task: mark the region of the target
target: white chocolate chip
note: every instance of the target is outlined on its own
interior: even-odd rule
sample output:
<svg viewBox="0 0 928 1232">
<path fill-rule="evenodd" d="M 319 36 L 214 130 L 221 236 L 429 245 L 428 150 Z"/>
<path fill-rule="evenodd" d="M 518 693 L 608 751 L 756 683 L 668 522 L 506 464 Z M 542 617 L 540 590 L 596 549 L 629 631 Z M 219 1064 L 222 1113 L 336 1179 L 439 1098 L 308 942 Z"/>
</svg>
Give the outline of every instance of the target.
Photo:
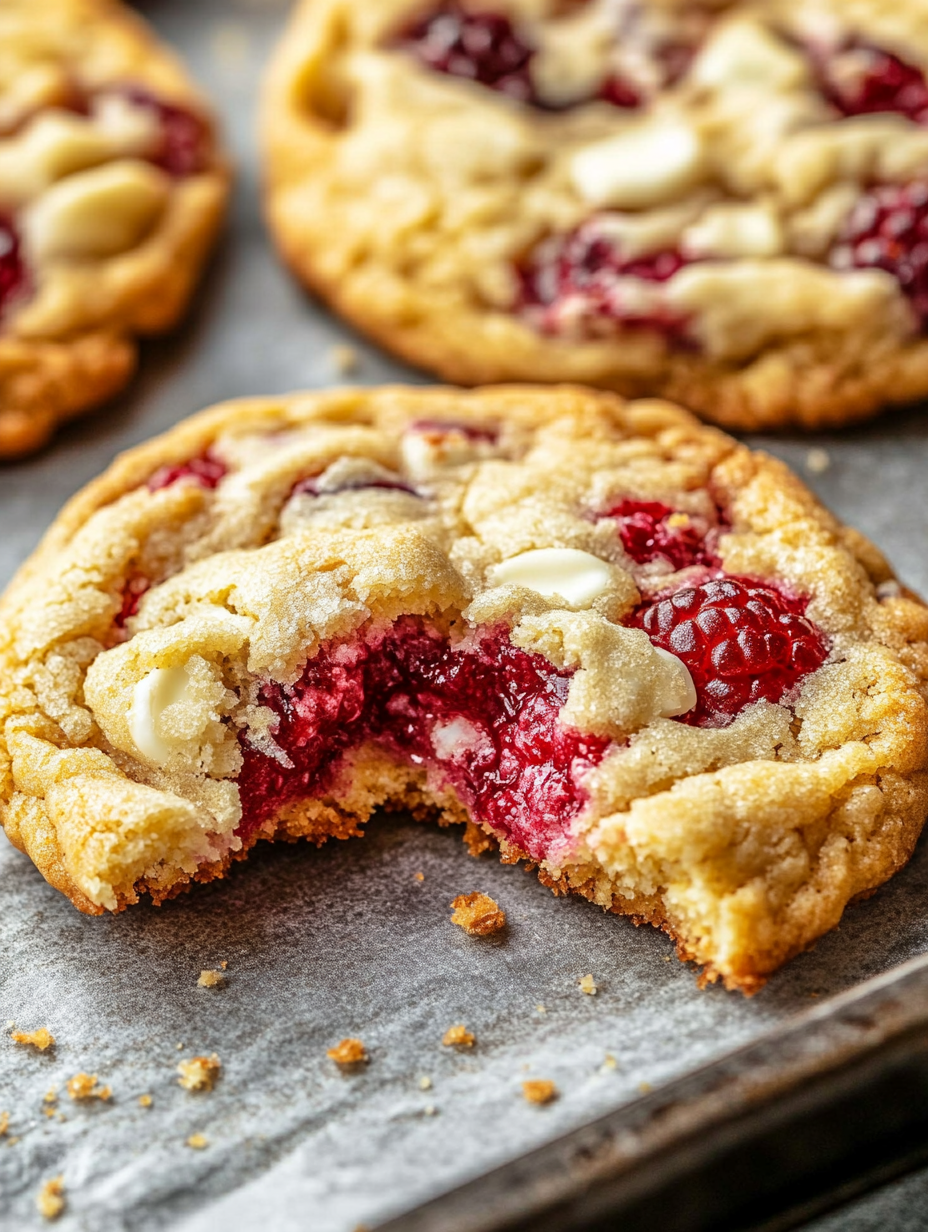
<svg viewBox="0 0 928 1232">
<path fill-rule="evenodd" d="M 712 89 L 734 87 L 771 91 L 795 88 L 808 80 L 809 70 L 806 57 L 774 36 L 758 20 L 742 17 L 723 23 L 708 41 L 692 66 L 690 78 L 694 84 Z"/>
<path fill-rule="evenodd" d="M 697 183 L 703 175 L 705 163 L 702 141 L 694 128 L 679 121 L 652 119 L 633 124 L 617 136 L 582 148 L 571 158 L 570 173 L 574 186 L 584 200 L 594 206 L 608 206 L 620 209 L 641 209 L 668 202 Z"/>
<path fill-rule="evenodd" d="M 169 189 L 165 175 L 153 166 L 133 160 L 123 160 L 66 178 L 53 186 L 29 208 L 25 217 L 25 232 L 28 246 L 36 260 L 104 258 L 124 252 L 137 245 L 151 228 L 166 205 Z"/>
<path fill-rule="evenodd" d="M 683 232 L 683 247 L 686 252 L 694 256 L 712 256 L 726 258 L 736 258 L 754 256 L 775 256 L 784 250 L 783 230 L 778 216 L 772 208 L 762 205 L 742 205 L 720 204 L 708 208 L 701 217 Z"/>
<path fill-rule="evenodd" d="M 401 455 L 406 473 L 415 479 L 428 478 L 445 467 L 462 465 L 492 456 L 497 450 L 491 441 L 481 436 L 473 436 L 450 423 L 446 429 L 437 426 L 420 429 L 412 428 L 403 435 L 401 446 Z"/>
<path fill-rule="evenodd" d="M 655 654 L 665 661 L 670 670 L 662 673 L 661 678 L 662 686 L 658 700 L 660 717 L 671 718 L 685 714 L 695 706 L 698 699 L 692 676 L 684 663 L 670 652 L 657 646 L 653 647 Z"/>
<path fill-rule="evenodd" d="M 590 553 L 572 548 L 548 548 L 530 550 L 494 566 L 490 571 L 491 584 L 499 586 L 511 585 L 533 590 L 546 597 L 560 597 L 573 607 L 585 608 L 609 590 L 614 580 L 612 566 Z"/>
<path fill-rule="evenodd" d="M 137 748 L 145 758 L 162 766 L 168 760 L 177 743 L 165 738 L 161 730 L 161 720 L 165 710 L 170 706 L 192 700 L 191 683 L 186 667 L 182 664 L 169 668 L 155 668 L 138 682 L 133 691 L 129 720 L 130 735 Z"/>
</svg>

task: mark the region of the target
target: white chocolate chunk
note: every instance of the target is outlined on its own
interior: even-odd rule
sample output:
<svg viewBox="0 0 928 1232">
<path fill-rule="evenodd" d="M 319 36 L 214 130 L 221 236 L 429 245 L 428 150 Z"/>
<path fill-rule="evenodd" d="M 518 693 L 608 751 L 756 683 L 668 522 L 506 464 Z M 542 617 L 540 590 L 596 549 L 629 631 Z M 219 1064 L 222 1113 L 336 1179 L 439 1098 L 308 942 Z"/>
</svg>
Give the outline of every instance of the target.
<svg viewBox="0 0 928 1232">
<path fill-rule="evenodd" d="M 455 425 L 449 424 L 446 430 L 438 427 L 421 429 L 412 428 L 404 433 L 401 443 L 401 456 L 406 473 L 414 479 L 424 479 L 433 476 L 443 468 L 464 465 L 493 455 L 498 452 L 492 442 L 483 437 L 470 435 Z"/>
<path fill-rule="evenodd" d="M 124 252 L 136 246 L 149 231 L 165 207 L 170 192 L 165 174 L 144 162 L 122 160 L 63 179 L 51 188 L 30 207 L 25 216 L 25 234 L 28 247 L 38 262 L 60 259 L 104 258 Z"/>
<path fill-rule="evenodd" d="M 784 250 L 783 229 L 776 212 L 768 206 L 719 204 L 711 207 L 683 232 L 683 247 L 686 252 L 694 256 L 711 256 L 729 258 L 775 256 Z"/>
<path fill-rule="evenodd" d="M 670 718 L 685 714 L 695 706 L 698 699 L 692 676 L 684 663 L 670 652 L 662 648 L 654 646 L 654 651 L 669 667 L 671 671 L 662 673 L 659 703 L 659 713 L 661 717 Z"/>
<path fill-rule="evenodd" d="M 793 89 L 808 80 L 809 70 L 806 57 L 770 33 L 760 21 L 742 16 L 722 24 L 706 44 L 692 66 L 690 78 L 695 84 L 712 89 L 734 87 L 771 91 Z"/>
<path fill-rule="evenodd" d="M 532 590 L 546 597 L 560 597 L 573 607 L 585 608 L 609 590 L 614 580 L 612 566 L 590 553 L 572 548 L 548 548 L 530 550 L 494 566 L 489 573 L 493 585 L 513 585 Z"/>
<path fill-rule="evenodd" d="M 630 126 L 619 135 L 580 149 L 571 159 L 570 172 L 575 189 L 585 201 L 594 206 L 606 206 L 622 209 L 641 209 L 668 202 L 697 183 L 705 171 L 705 158 L 703 144 L 696 130 L 678 120 L 643 120 Z"/>
<path fill-rule="evenodd" d="M 168 668 L 155 668 L 138 682 L 133 691 L 129 722 L 130 735 L 140 753 L 149 760 L 159 765 L 165 764 L 176 746 L 176 742 L 166 739 L 161 730 L 162 716 L 167 708 L 178 703 L 192 702 L 191 681 L 184 664 Z"/>
</svg>

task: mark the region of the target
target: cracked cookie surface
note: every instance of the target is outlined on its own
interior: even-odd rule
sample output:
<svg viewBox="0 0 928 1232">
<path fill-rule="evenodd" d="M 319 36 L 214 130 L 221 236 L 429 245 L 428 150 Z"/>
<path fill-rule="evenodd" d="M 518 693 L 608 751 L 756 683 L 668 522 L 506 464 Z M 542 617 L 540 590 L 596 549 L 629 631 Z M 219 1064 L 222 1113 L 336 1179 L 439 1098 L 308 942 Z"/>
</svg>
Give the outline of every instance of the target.
<svg viewBox="0 0 928 1232">
<path fill-rule="evenodd" d="M 159 45 L 145 24 L 116 0 L 6 0 L 0 11 L 0 462 L 41 448 L 61 422 L 83 413 L 120 390 L 134 371 L 138 336 L 162 332 L 175 324 L 185 307 L 220 224 L 228 188 L 228 170 L 218 148 L 209 111 L 172 54 Z"/>
<path fill-rule="evenodd" d="M 848 901 L 877 887 L 909 859 L 928 807 L 926 698 L 928 610 L 897 583 L 876 548 L 830 516 L 782 464 L 745 448 L 664 401 L 627 401 L 577 388 L 524 387 L 479 390 L 384 388 L 253 399 L 208 410 L 125 456 L 68 504 L 0 603 L 0 817 L 9 837 L 81 911 L 120 910 L 146 892 L 157 901 L 218 875 L 260 839 L 353 837 L 380 805 L 468 825 L 470 843 L 531 861 L 555 892 L 577 891 L 604 907 L 665 928 L 708 975 L 748 992 L 837 921 Z"/>
<path fill-rule="evenodd" d="M 284 259 L 305 283 L 388 348 L 449 380 L 470 384 L 502 380 L 580 381 L 631 396 L 670 396 L 724 427 L 743 429 L 840 425 L 928 393 L 928 31 L 922 4 L 837 0 L 684 3 L 678 0 L 416 0 L 301 0 L 266 76 L 264 109 L 268 219 Z"/>
</svg>

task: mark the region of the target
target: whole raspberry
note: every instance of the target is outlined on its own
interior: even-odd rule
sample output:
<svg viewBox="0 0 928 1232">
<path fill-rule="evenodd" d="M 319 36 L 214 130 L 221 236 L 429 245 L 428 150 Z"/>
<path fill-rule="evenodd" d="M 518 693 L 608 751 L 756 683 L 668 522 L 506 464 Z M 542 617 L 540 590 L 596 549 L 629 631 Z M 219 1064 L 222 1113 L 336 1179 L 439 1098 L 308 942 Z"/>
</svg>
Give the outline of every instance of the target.
<svg viewBox="0 0 928 1232">
<path fill-rule="evenodd" d="M 694 565 L 716 566 L 720 560 L 706 545 L 706 533 L 709 528 L 690 517 L 679 513 L 663 503 L 625 499 L 602 516 L 616 519 L 619 524 L 619 533 L 625 551 L 636 563 L 643 564 L 659 560 L 667 561 L 676 571 Z"/>
<path fill-rule="evenodd" d="M 803 615 L 805 601 L 789 598 L 769 585 L 744 578 L 729 577 L 677 592 L 672 596 L 640 608 L 631 622 L 647 631 L 653 643 L 680 658 L 691 673 L 699 702 L 682 720 L 698 726 L 726 726 L 745 706 L 763 699 L 776 703 L 806 676 L 821 665 L 827 654 L 825 639 L 816 626 Z"/>
<path fill-rule="evenodd" d="M 922 69 L 906 62 L 890 52 L 869 44 L 852 42 L 837 50 L 816 56 L 822 91 L 831 103 L 845 116 L 890 112 L 900 114 L 920 124 L 928 124 L 928 84 Z"/>
<path fill-rule="evenodd" d="M 0 317 L 9 300 L 24 288 L 26 273 L 21 251 L 20 239 L 12 220 L 6 216 L 0 215 Z"/>
<path fill-rule="evenodd" d="M 606 233 L 601 219 L 593 217 L 565 236 L 555 236 L 538 247 L 521 271 L 521 309 L 545 332 L 556 333 L 581 323 L 596 333 L 596 322 L 620 322 L 626 325 L 653 328 L 672 336 L 683 334 L 686 321 L 669 311 L 644 311 L 629 301 L 626 279 L 638 279 L 645 282 L 665 282 L 688 262 L 678 250 L 669 249 L 631 258 L 624 256 L 613 238 Z"/>
<path fill-rule="evenodd" d="M 207 489 L 215 489 L 227 472 L 227 466 L 220 460 L 208 452 L 204 456 L 192 459 L 184 463 L 169 465 L 159 468 L 149 479 L 147 485 L 150 491 L 157 491 L 169 487 L 182 480 L 188 479 Z"/>
<path fill-rule="evenodd" d="M 850 213 L 830 257 L 831 265 L 836 269 L 877 268 L 889 272 L 897 279 L 903 292 L 909 299 L 923 329 L 928 328 L 928 179 L 904 185 L 880 185 L 862 198 Z"/>
<path fill-rule="evenodd" d="M 151 111 L 159 121 L 160 135 L 158 146 L 151 156 L 151 161 L 174 177 L 181 178 L 202 173 L 209 165 L 211 153 L 211 135 L 209 126 L 203 118 L 187 108 L 177 104 L 164 101 L 142 87 L 134 86 L 121 91 L 122 96 L 135 105 Z"/>
<path fill-rule="evenodd" d="M 529 69 L 534 50 L 521 39 L 507 16 L 485 11 L 470 11 L 452 0 L 431 13 L 417 20 L 400 33 L 396 44 L 413 53 L 422 63 L 439 72 L 471 80 L 525 102 L 537 101 Z"/>
</svg>

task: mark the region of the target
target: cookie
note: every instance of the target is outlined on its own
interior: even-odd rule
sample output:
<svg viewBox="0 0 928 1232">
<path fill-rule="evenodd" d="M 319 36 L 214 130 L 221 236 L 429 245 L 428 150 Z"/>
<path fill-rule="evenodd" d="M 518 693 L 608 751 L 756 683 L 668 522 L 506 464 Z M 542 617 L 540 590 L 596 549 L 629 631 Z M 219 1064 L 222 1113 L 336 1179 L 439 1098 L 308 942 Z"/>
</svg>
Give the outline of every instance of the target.
<svg viewBox="0 0 928 1232">
<path fill-rule="evenodd" d="M 784 466 L 659 401 L 630 402 L 577 388 L 509 387 L 469 392 L 393 387 L 257 399 L 218 406 L 124 456 L 66 507 L 0 604 L 0 817 L 10 838 L 82 912 L 118 911 L 148 892 L 157 903 L 195 882 L 218 877 L 260 839 L 356 836 L 380 805 L 463 823 L 475 852 L 497 842 L 505 860 L 527 859 L 556 894 L 574 890 L 606 908 L 663 927 L 710 978 L 751 993 L 780 964 L 837 923 L 848 901 L 874 889 L 909 859 L 928 807 L 926 708 L 928 609 L 901 588 L 875 547 L 830 516 Z"/>
<path fill-rule="evenodd" d="M 631 396 L 669 396 L 723 427 L 748 430 L 839 425 L 868 416 L 883 405 L 928 395 L 928 34 L 923 5 L 870 0 L 765 0 L 734 4 L 674 0 L 409 0 L 301 0 L 267 74 L 263 111 L 268 219 L 284 259 L 308 287 L 399 356 L 461 384 L 508 380 L 580 381 Z"/>
<path fill-rule="evenodd" d="M 168 330 L 184 310 L 221 220 L 230 180 L 206 106 L 173 56 L 161 47 L 143 22 L 115 0 L 5 0 L 0 9 L 0 461 L 24 455 L 42 446 L 60 423 L 85 412 L 123 388 L 135 367 L 138 337 Z"/>
</svg>

